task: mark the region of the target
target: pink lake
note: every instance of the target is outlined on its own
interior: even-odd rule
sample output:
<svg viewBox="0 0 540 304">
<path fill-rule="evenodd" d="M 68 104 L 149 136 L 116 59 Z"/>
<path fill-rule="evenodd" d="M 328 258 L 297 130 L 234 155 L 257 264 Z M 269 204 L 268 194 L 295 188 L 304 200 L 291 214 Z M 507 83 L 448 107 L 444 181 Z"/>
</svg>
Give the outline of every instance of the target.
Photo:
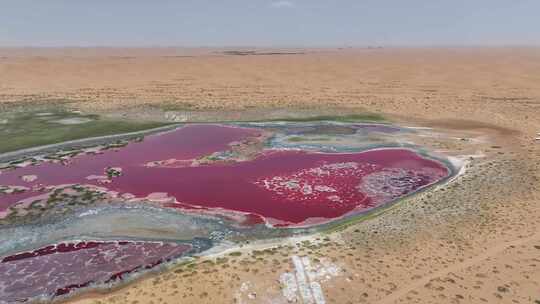
<svg viewBox="0 0 540 304">
<path fill-rule="evenodd" d="M 164 206 L 182 208 L 193 206 L 216 210 L 230 210 L 258 217 L 275 226 L 291 226 L 326 222 L 354 212 L 360 212 L 389 202 L 437 182 L 449 176 L 450 170 L 441 162 L 426 158 L 412 150 L 404 149 L 380 149 L 354 153 L 321 153 L 292 150 L 278 150 L 266 149 L 250 160 L 225 163 L 221 162 L 196 166 L 150 167 L 145 165 L 150 162 L 175 159 L 177 163 L 190 163 L 194 159 L 230 149 L 232 143 L 262 136 L 263 132 L 259 129 L 217 125 L 188 125 L 173 131 L 147 137 L 141 142 L 134 142 L 115 151 L 107 150 L 101 154 L 76 156 L 68 165 L 49 162 L 3 172 L 0 176 L 0 185 L 31 187 L 69 184 L 96 185 L 121 193 L 129 193 L 141 199 L 153 193 L 166 193 L 177 201 Z M 30 190 L 22 193 L 0 195 L 0 211 L 7 209 L 23 199 L 41 194 Z M 107 167 L 118 167 L 122 169 L 122 175 L 112 178 L 110 183 L 103 184 L 86 177 L 103 175 Z M 23 181 L 21 177 L 26 175 L 37 175 L 37 180 Z"/>
</svg>

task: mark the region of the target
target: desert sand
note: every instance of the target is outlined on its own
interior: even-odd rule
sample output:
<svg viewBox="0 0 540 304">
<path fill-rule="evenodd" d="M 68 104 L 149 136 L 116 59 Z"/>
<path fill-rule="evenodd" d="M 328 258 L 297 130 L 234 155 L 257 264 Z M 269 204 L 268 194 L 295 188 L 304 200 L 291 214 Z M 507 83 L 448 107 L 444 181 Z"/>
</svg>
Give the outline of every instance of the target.
<svg viewBox="0 0 540 304">
<path fill-rule="evenodd" d="M 341 230 L 298 240 L 294 239 L 250 246 L 200 259 L 189 265 L 178 265 L 167 271 L 143 278 L 108 293 L 84 294 L 68 301 L 79 303 L 287 303 L 280 280 L 284 273 L 297 271 L 295 257 L 307 257 L 315 268 L 326 270 L 326 275 L 314 280 L 320 284 L 326 303 L 540 303 L 540 141 L 534 140 L 540 130 L 540 48 L 370 49 L 257 50 L 256 54 L 232 53 L 217 49 L 172 49 L 0 49 L 0 106 L 5 108 L 53 103 L 83 111 L 167 120 L 166 112 L 219 112 L 251 113 L 259 118 L 306 109 L 315 112 L 374 112 L 400 124 L 434 128 L 451 136 L 426 142 L 435 149 L 452 154 L 471 155 L 465 171 L 450 182 L 406 199 L 385 212 L 353 224 Z"/>
</svg>

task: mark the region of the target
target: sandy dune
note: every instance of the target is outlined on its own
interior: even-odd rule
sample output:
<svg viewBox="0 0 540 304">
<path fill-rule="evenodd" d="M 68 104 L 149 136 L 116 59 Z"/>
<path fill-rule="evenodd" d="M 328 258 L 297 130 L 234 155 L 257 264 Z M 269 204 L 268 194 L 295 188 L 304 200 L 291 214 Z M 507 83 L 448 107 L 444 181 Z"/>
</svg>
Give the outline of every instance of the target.
<svg viewBox="0 0 540 304">
<path fill-rule="evenodd" d="M 285 111 L 307 108 L 323 113 L 334 110 L 379 112 L 398 123 L 433 127 L 456 137 L 428 143 L 434 148 L 459 154 L 483 154 L 481 158 L 472 159 L 465 173 L 450 183 L 407 199 L 381 215 L 328 235 L 314 236 L 309 243 L 294 240 L 261 246 L 275 248 L 262 253 L 243 248 L 242 253 L 204 260 L 144 279 L 108 294 L 85 295 L 72 301 L 82 303 L 286 303 L 279 280 L 281 273 L 295 271 L 290 256 L 309 256 L 314 264 L 327 260 L 341 269 L 339 275 L 320 282 L 327 303 L 540 303 L 540 179 L 540 143 L 534 139 L 540 131 L 540 48 L 456 48 L 452 49 L 348 49 L 278 50 L 300 54 L 273 54 L 229 55 L 215 49 L 0 49 L 0 104 L 7 106 L 37 104 L 60 100 L 66 106 L 93 112 L 140 112 L 162 107 L 175 110 L 259 110 L 261 118 L 273 108 Z"/>
</svg>

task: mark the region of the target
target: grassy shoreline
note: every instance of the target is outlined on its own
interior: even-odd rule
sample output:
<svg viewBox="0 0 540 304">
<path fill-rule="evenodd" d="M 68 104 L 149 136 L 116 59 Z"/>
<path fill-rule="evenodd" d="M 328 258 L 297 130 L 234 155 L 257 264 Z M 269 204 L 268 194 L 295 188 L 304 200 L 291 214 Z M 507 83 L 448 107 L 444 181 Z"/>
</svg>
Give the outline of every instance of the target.
<svg viewBox="0 0 540 304">
<path fill-rule="evenodd" d="M 104 119 L 95 114 L 82 114 L 78 112 L 67 111 L 63 110 L 39 111 L 33 111 L 23 112 L 11 112 L 0 114 L 0 154 L 42 146 L 52 145 L 74 140 L 140 131 L 166 126 L 171 124 L 166 122 L 145 122 L 121 120 Z"/>
</svg>

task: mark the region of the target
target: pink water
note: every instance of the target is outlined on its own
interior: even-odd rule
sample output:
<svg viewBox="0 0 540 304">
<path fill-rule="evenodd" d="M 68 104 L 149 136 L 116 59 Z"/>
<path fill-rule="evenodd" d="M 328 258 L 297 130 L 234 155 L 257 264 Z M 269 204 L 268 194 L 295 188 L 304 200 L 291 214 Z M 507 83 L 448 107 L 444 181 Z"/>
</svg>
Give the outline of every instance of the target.
<svg viewBox="0 0 540 304">
<path fill-rule="evenodd" d="M 53 297 L 69 293 L 73 290 L 95 284 L 100 284 L 112 282 L 121 279 L 128 274 L 137 271 L 150 268 L 180 256 L 192 247 L 188 244 L 184 244 L 153 242 L 135 242 L 121 241 L 119 242 L 84 242 L 62 243 L 3 258 L 0 262 L 0 303 L 8 303 L 23 302 L 36 297 Z"/>
<path fill-rule="evenodd" d="M 121 193 L 130 193 L 141 198 L 156 192 L 164 192 L 173 197 L 181 204 L 167 205 L 180 207 L 185 204 L 189 205 L 238 211 L 261 216 L 271 223 L 282 226 L 311 222 L 320 222 L 342 216 L 353 211 L 360 211 L 380 205 L 434 183 L 448 176 L 449 170 L 442 164 L 406 149 L 382 149 L 356 153 L 315 153 L 299 151 L 267 151 L 253 160 L 228 164 L 218 164 L 192 167 L 172 168 L 143 166 L 148 162 L 168 159 L 187 160 L 229 149 L 229 143 L 260 135 L 260 130 L 216 125 L 190 125 L 165 134 L 146 137 L 143 142 L 133 143 L 116 151 L 107 151 L 99 155 L 85 155 L 77 157 L 68 165 L 49 163 L 4 172 L 0 176 L 0 185 L 17 185 L 30 187 L 38 185 L 83 184 L 99 185 Z M 122 167 L 123 176 L 113 178 L 111 183 L 102 185 L 85 177 L 92 175 L 103 175 L 106 167 Z M 4 210 L 23 198 L 37 195 L 31 191 L 21 194 L 0 196 L 0 210 Z M 21 181 L 21 175 L 37 175 L 38 179 L 32 182 Z"/>
</svg>

